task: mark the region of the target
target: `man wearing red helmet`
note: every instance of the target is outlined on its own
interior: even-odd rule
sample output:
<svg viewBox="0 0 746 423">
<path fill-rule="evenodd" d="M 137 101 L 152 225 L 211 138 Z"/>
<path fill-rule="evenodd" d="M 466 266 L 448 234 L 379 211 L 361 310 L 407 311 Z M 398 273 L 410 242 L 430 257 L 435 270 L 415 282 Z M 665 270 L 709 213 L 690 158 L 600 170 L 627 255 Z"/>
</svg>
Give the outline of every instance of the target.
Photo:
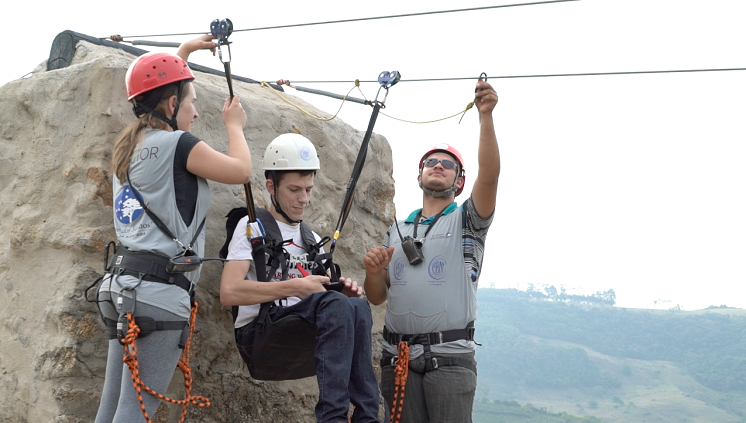
<svg viewBox="0 0 746 423">
<path fill-rule="evenodd" d="M 388 299 L 383 334 L 383 357 L 381 363 L 381 392 L 392 414 L 391 421 L 414 423 L 471 422 L 473 401 L 476 388 L 476 370 L 474 332 L 477 305 L 476 293 L 487 232 L 493 218 L 500 167 L 499 152 L 495 134 L 492 113 L 498 97 L 488 82 L 480 80 L 477 84 L 476 104 L 480 119 L 480 133 L 478 149 L 479 166 L 470 197 L 459 207 L 454 200 L 463 190 L 466 178 L 463 158 L 456 148 L 448 144 L 437 144 L 420 158 L 418 182 L 423 192 L 423 207 L 390 227 L 380 247 L 371 248 L 364 257 L 366 276 L 364 286 L 368 300 L 376 306 Z M 405 387 L 396 381 L 403 370 L 407 372 Z M 405 357 L 408 350 L 409 363 L 398 363 L 398 356 Z"/>
</svg>

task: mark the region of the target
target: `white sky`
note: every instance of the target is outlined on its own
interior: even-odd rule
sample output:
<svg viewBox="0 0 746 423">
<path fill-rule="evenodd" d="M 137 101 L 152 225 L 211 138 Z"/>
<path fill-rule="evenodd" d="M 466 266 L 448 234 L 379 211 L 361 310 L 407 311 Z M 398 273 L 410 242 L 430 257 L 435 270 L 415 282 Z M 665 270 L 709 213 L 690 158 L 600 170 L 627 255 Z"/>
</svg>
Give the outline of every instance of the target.
<svg viewBox="0 0 746 423">
<path fill-rule="evenodd" d="M 500 99 L 494 114 L 503 162 L 496 217 L 488 238 L 481 286 L 507 287 L 550 284 L 587 294 L 615 288 L 618 306 L 630 307 L 679 306 L 688 310 L 723 304 L 746 309 L 746 204 L 744 200 L 746 145 L 745 127 L 746 71 L 675 74 L 508 79 L 491 79 Z M 744 13 L 746 5 L 742 0 L 585 0 L 573 2 L 275 30 L 233 33 L 233 73 L 259 80 L 374 80 L 383 70 L 399 70 L 405 79 L 516 75 L 746 67 Z M 54 36 L 67 29 L 99 38 L 116 33 L 126 36 L 207 31 L 212 18 L 230 18 L 238 29 L 507 4 L 511 1 L 307 2 L 234 2 L 230 7 L 189 0 L 132 7 L 122 2 L 115 11 L 99 2 L 47 3 L 43 14 L 3 13 L 0 17 L 0 36 L 8 41 L 0 74 L 0 84 L 19 78 L 47 59 Z M 459 126 L 457 118 L 435 124 L 417 125 L 401 123 L 380 115 L 374 131 L 388 138 L 394 153 L 395 201 L 400 218 L 421 205 L 421 194 L 416 184 L 417 159 L 428 147 L 442 140 L 456 144 L 465 156 L 468 188 L 476 175 L 477 113 L 473 108 Z M 403 82 L 391 88 L 385 113 L 408 120 L 431 120 L 455 114 L 473 99 L 473 81 L 425 83 Z M 366 129 L 372 109 L 348 102 L 339 117 L 360 130 Z M 296 94 L 331 114 L 340 106 L 338 101 L 307 94 Z M 345 94 L 352 84 L 297 84 Z M 218 58 L 199 51 L 190 60 L 221 69 Z M 374 97 L 378 84 L 362 84 L 366 97 Z M 157 41 L 184 41 L 194 37 L 150 38 Z"/>
</svg>

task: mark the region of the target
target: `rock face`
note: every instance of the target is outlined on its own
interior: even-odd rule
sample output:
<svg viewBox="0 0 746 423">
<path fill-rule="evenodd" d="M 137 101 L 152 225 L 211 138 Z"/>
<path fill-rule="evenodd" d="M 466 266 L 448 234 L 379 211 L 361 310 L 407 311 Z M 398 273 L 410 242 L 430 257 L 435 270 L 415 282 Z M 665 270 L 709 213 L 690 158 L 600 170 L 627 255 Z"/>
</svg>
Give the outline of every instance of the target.
<svg viewBox="0 0 746 423">
<path fill-rule="evenodd" d="M 95 415 L 103 383 L 107 342 L 95 304 L 85 301 L 84 290 L 103 273 L 103 252 L 108 240 L 114 240 L 110 160 L 114 138 L 134 117 L 125 95 L 124 72 L 134 57 L 119 50 L 79 42 L 72 65 L 0 86 L 0 336 L 0 416 L 1 421 L 26 422 L 90 422 Z M 188 422 L 312 422 L 317 393 L 315 378 L 289 382 L 264 382 L 251 379 L 234 346 L 230 309 L 219 304 L 220 263 L 206 263 L 196 293 L 200 308 L 192 348 L 193 394 L 208 397 L 213 404 L 208 408 L 189 407 Z M 313 200 L 306 220 L 319 235 L 332 235 L 363 133 L 336 119 L 329 122 L 314 121 L 270 93 L 268 88 L 233 81 L 235 93 L 241 97 L 249 119 L 244 132 L 254 160 L 252 188 L 258 206 L 266 207 L 269 201 L 260 164 L 265 147 L 275 136 L 298 129 L 316 144 L 323 170 L 317 175 Z M 334 256 L 346 275 L 363 281 L 362 257 L 366 249 L 379 243 L 394 215 L 391 147 L 382 136 L 372 136 L 366 166 L 359 181 L 353 206 Z M 220 111 L 227 93 L 225 78 L 196 72 L 200 118 L 194 122 L 193 133 L 221 152 L 228 148 Z M 211 183 L 213 203 L 207 222 L 207 256 L 215 257 L 225 238 L 224 213 L 244 203 L 243 187 Z M 177 422 L 182 407 L 163 404 L 152 421 Z M 383 310 L 374 307 L 374 361 L 378 359 Z M 178 370 L 166 395 L 176 399 L 183 398 L 183 380 Z M 292 100 L 313 112 L 314 107 L 296 98 Z"/>
</svg>

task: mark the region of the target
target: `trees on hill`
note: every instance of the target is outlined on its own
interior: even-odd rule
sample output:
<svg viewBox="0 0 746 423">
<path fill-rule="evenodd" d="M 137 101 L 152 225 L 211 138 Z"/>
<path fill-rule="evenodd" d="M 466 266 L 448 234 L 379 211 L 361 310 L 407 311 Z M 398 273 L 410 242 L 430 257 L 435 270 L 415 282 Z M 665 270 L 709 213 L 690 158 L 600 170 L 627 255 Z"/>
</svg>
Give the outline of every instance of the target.
<svg viewBox="0 0 746 423">
<path fill-rule="evenodd" d="M 570 349 L 548 346 L 529 339 L 525 335 L 567 341 L 582 345 L 608 355 L 646 360 L 666 360 L 676 363 L 690 373 L 693 378 L 707 387 L 723 392 L 746 390 L 746 317 L 712 313 L 700 314 L 672 311 L 631 310 L 611 307 L 588 307 L 583 305 L 611 305 L 615 300 L 613 289 L 578 299 L 570 299 L 554 289 L 539 291 L 532 289 L 525 292 L 514 290 L 479 289 L 478 293 L 479 301 L 479 318 L 477 322 L 477 340 L 485 345 L 476 351 L 481 372 L 529 386 L 547 387 L 583 387 L 596 386 L 612 388 L 618 381 L 608 375 L 601 374 L 581 348 Z"/>
</svg>

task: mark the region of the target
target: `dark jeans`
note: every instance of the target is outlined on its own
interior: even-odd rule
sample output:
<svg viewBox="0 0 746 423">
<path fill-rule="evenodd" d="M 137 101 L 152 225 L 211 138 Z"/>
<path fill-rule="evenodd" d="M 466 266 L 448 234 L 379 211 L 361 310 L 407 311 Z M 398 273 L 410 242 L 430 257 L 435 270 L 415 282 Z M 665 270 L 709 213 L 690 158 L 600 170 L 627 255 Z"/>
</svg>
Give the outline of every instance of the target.
<svg viewBox="0 0 746 423">
<path fill-rule="evenodd" d="M 443 366 L 425 373 L 425 359 L 423 355 L 410 361 L 407 382 L 405 387 L 401 423 L 471 423 L 474 397 L 476 390 L 477 377 L 473 370 L 457 365 Z M 384 364 L 391 363 L 392 355 L 384 351 L 383 356 L 383 365 L 381 371 L 381 391 L 386 403 L 388 416 L 392 404 L 395 387 L 395 366 Z M 463 354 L 438 354 L 437 357 L 455 357 L 472 363 L 475 368 L 474 352 Z"/>
<path fill-rule="evenodd" d="M 337 292 L 328 291 L 313 294 L 294 305 L 282 308 L 272 315 L 273 322 L 293 313 L 317 328 L 315 352 L 316 372 L 319 389 L 319 400 L 315 409 L 316 418 L 319 423 L 346 423 L 349 404 L 353 404 L 355 409 L 351 419 L 352 423 L 378 423 L 378 415 L 379 394 L 375 375 L 372 364 L 371 336 L 372 322 L 371 311 L 367 301 L 359 298 L 349 298 Z M 255 321 L 235 331 L 238 348 L 250 352 L 254 337 Z"/>
</svg>

